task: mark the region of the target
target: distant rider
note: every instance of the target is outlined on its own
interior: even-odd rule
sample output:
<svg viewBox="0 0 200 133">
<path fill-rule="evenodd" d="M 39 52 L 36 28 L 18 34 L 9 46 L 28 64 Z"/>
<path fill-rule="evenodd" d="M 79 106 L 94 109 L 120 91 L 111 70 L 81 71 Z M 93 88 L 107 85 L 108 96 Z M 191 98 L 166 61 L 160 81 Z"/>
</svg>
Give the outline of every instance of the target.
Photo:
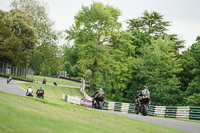
<svg viewBox="0 0 200 133">
<path fill-rule="evenodd" d="M 141 100 L 145 98 L 149 98 L 150 100 L 150 93 L 148 89 L 148 86 L 144 85 L 146 86 L 143 86 L 142 90 L 140 92 L 136 97 L 135 103 L 138 103 L 139 106 L 141 106 Z"/>
<path fill-rule="evenodd" d="M 97 103 L 100 101 L 98 101 L 101 96 L 104 96 L 105 98 L 105 94 L 102 88 L 98 88 L 100 89 L 96 91 L 92 96 L 93 97 L 92 104 L 92 108 L 94 104 L 95 99 Z"/>
<path fill-rule="evenodd" d="M 12 79 L 12 77 L 10 75 L 7 80 L 7 85 Z"/>
<path fill-rule="evenodd" d="M 43 82 L 41 83 L 46 84 L 46 80 L 44 76 L 43 81 Z"/>
</svg>

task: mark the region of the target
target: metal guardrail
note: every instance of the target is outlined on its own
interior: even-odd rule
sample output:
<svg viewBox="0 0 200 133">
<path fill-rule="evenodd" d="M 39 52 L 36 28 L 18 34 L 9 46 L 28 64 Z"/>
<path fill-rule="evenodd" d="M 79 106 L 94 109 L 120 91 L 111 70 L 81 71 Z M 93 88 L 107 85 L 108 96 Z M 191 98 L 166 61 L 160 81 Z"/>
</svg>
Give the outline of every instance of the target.
<svg viewBox="0 0 200 133">
<path fill-rule="evenodd" d="M 200 107 L 188 106 L 156 106 L 150 105 L 150 107 L 148 111 L 148 115 L 151 116 L 158 116 L 172 118 L 188 119 L 193 120 L 200 120 Z M 106 102 L 104 105 L 103 109 L 105 110 L 114 111 L 130 113 L 135 113 L 135 107 L 134 103 L 129 103 L 111 102 Z"/>
</svg>

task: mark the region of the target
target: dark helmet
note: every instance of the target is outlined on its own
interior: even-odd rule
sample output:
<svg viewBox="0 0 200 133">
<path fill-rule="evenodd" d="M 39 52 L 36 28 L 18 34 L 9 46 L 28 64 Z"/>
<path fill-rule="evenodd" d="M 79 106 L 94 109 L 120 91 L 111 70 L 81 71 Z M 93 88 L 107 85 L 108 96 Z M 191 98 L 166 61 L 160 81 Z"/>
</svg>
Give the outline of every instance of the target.
<svg viewBox="0 0 200 133">
<path fill-rule="evenodd" d="M 143 88 L 144 89 L 148 89 L 148 86 L 144 85 Z"/>
</svg>

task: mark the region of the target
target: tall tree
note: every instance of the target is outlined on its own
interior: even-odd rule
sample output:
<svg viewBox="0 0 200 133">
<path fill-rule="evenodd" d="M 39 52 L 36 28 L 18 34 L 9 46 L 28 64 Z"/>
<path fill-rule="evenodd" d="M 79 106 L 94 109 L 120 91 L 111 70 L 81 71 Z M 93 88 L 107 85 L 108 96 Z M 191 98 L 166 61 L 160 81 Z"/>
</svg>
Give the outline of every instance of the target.
<svg viewBox="0 0 200 133">
<path fill-rule="evenodd" d="M 157 39 L 158 38 L 162 35 L 163 36 L 167 35 L 166 31 L 168 30 L 167 27 L 170 26 L 170 21 L 164 21 L 164 16 L 154 11 L 149 13 L 148 11 L 144 11 L 143 16 L 136 19 L 131 19 L 127 21 L 128 25 L 128 30 L 134 32 L 132 33 L 138 32 L 136 33 L 142 32 L 144 35 L 144 33 L 148 33 L 151 36 Z M 183 40 L 179 40 L 176 34 L 169 35 L 170 39 L 170 40 L 177 42 L 174 44 L 174 48 L 173 50 L 177 55 L 179 58 L 179 50 L 180 48 L 184 48 L 184 44 L 183 46 L 184 41 Z"/>
<path fill-rule="evenodd" d="M 190 69 L 187 70 L 188 74 L 190 71 L 191 75 L 184 75 L 187 77 L 181 77 L 182 80 L 185 81 L 183 80 L 189 81 L 187 85 L 188 85 L 186 90 L 185 92 L 184 99 L 185 105 L 200 106 L 199 100 L 200 86 L 200 42 L 199 35 L 196 40 L 197 42 L 193 44 L 189 50 L 188 49 L 190 56 L 193 60 L 186 62 L 187 65 L 192 64 L 193 68 L 192 69 L 190 65 Z M 192 75 L 193 77 L 189 80 L 185 80 L 191 76 Z"/>
<path fill-rule="evenodd" d="M 18 9 L 18 8 L 26 11 L 30 13 L 33 17 L 33 24 L 37 31 L 38 38 L 37 45 L 36 49 L 32 57 L 31 65 L 34 70 L 36 73 L 37 74 L 41 74 L 46 75 L 51 74 L 51 68 L 55 63 L 56 60 L 59 60 L 59 57 L 57 57 L 58 49 L 56 42 L 58 35 L 56 31 L 52 29 L 54 24 L 50 19 L 47 12 L 47 4 L 39 1 L 40 0 L 13 0 L 10 6 L 11 8 Z"/>
<path fill-rule="evenodd" d="M 83 72 L 84 71 L 88 69 L 91 71 L 92 75 L 91 86 L 90 90 L 93 90 L 95 81 L 96 79 L 95 77 L 96 73 L 101 66 L 106 64 L 105 63 L 107 58 L 108 58 L 108 54 L 109 50 L 108 46 L 110 43 L 111 36 L 113 32 L 117 32 L 121 26 L 122 25 L 118 22 L 118 18 L 120 14 L 119 10 L 112 7 L 113 6 L 106 5 L 106 6 L 101 3 L 97 2 L 93 2 L 93 4 L 89 7 L 82 6 L 82 10 L 75 16 L 75 26 L 72 26 L 70 30 L 65 30 L 68 35 L 67 39 L 74 39 L 75 41 L 75 46 L 78 47 L 79 51 L 79 64 L 83 67 L 81 67 Z"/>
<path fill-rule="evenodd" d="M 152 104 L 159 105 L 173 105 L 179 103 L 181 98 L 180 97 L 180 82 L 177 76 L 176 75 L 181 72 L 181 68 L 178 62 L 175 57 L 175 54 L 170 50 L 173 48 L 174 42 L 172 41 L 167 37 L 165 37 L 163 41 L 163 37 L 156 40 L 152 40 L 151 45 L 144 47 L 142 54 L 143 55 L 140 61 L 138 68 L 138 72 L 135 78 L 139 79 L 139 80 L 143 81 L 143 86 L 144 84 L 148 85 L 151 92 L 151 98 Z"/>
<path fill-rule="evenodd" d="M 1 25 L 0 32 L 0 36 L 1 34 L 0 41 L 0 55 L 1 61 L 12 64 L 13 65 L 20 65 L 29 66 L 30 64 L 30 59 L 35 47 L 37 39 L 36 29 L 33 26 L 33 22 L 32 24 L 33 17 L 28 12 L 17 9 L 16 10 L 12 10 L 8 12 L 0 11 L 0 27 Z"/>
<path fill-rule="evenodd" d="M 154 35 L 159 35 L 163 34 L 167 31 L 167 27 L 170 26 L 170 22 L 168 21 L 164 21 L 163 19 L 163 15 L 161 15 L 158 13 L 154 11 L 150 13 L 147 10 L 142 14 L 145 15 L 137 19 L 134 19 L 128 20 L 129 27 L 128 25 L 129 30 L 139 30 L 143 32 L 147 32 L 151 35 L 156 36 Z"/>
</svg>

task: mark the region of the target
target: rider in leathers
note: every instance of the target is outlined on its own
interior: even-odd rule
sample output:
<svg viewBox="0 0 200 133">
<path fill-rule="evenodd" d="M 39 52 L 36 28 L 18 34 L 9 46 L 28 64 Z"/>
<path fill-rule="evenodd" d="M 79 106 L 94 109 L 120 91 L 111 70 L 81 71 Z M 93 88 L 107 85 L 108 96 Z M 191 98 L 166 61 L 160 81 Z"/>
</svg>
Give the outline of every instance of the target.
<svg viewBox="0 0 200 133">
<path fill-rule="evenodd" d="M 138 95 L 136 97 L 135 102 L 138 103 L 139 107 L 141 106 L 141 100 L 145 98 L 150 98 L 150 93 L 148 89 L 148 86 L 145 85 Z"/>
<path fill-rule="evenodd" d="M 98 104 L 99 97 L 99 93 L 102 93 L 103 96 L 105 96 L 105 94 L 102 88 L 98 88 L 100 89 L 96 91 L 92 96 L 93 97 L 92 104 L 92 108 L 94 104 L 95 99 Z"/>
</svg>

